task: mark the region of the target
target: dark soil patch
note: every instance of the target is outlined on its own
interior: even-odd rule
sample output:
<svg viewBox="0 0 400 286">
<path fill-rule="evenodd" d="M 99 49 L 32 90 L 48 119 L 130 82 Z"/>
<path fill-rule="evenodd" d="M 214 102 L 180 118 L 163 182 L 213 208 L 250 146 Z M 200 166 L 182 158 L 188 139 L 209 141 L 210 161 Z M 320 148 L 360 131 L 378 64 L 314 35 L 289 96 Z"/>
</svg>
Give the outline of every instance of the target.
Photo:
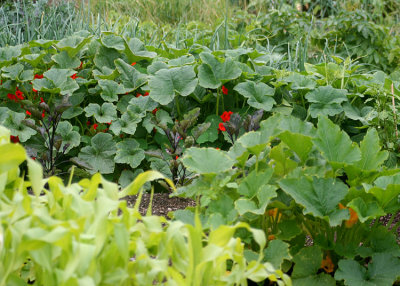
<svg viewBox="0 0 400 286">
<path fill-rule="evenodd" d="M 167 217 L 168 213 L 174 211 L 181 209 L 185 209 L 187 207 L 191 206 L 195 206 L 195 201 L 188 199 L 176 197 L 169 197 L 169 193 L 155 193 L 153 197 L 152 206 L 152 214 L 154 215 Z M 139 212 L 143 215 L 145 215 L 149 205 L 150 201 L 150 193 L 144 193 L 141 202 L 139 206 Z M 125 198 L 129 207 L 134 207 L 137 197 L 138 196 L 129 196 Z"/>
</svg>

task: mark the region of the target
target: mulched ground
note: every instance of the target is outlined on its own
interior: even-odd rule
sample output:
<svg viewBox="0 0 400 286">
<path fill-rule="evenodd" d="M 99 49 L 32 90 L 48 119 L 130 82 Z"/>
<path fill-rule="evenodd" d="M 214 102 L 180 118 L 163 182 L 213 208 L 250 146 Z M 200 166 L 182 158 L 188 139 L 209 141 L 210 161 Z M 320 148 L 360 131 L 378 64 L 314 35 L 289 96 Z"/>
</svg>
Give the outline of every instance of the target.
<svg viewBox="0 0 400 286">
<path fill-rule="evenodd" d="M 175 197 L 169 197 L 169 194 L 165 193 L 155 193 L 153 198 L 152 207 L 152 211 L 153 215 L 163 216 L 167 218 L 168 213 L 174 211 L 181 209 L 184 209 L 189 206 L 195 206 L 195 202 L 194 200 Z M 142 215 L 145 215 L 150 201 L 150 194 L 146 193 L 142 196 L 142 201 L 139 207 L 139 210 Z M 133 207 L 136 201 L 137 196 L 129 196 L 125 198 L 128 202 L 128 206 Z M 388 215 L 379 219 L 382 224 L 387 225 L 392 215 Z M 400 221 L 400 212 L 398 212 L 395 218 L 392 223 L 392 227 L 398 222 Z M 397 236 L 400 244 L 400 226 L 397 230 Z"/>
</svg>

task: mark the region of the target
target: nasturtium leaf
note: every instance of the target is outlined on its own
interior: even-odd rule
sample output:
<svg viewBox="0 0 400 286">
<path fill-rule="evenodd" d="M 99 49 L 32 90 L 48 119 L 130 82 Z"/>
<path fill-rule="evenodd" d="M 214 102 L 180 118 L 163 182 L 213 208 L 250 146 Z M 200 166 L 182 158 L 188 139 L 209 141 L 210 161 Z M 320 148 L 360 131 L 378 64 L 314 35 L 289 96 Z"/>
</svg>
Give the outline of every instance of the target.
<svg viewBox="0 0 400 286">
<path fill-rule="evenodd" d="M 344 284 L 350 286 L 392 286 L 400 272 L 400 259 L 387 253 L 379 253 L 373 255 L 371 260 L 372 262 L 368 264 L 368 269 L 365 268 L 356 261 L 354 260 L 343 259 L 339 261 L 337 270 L 335 273 L 335 280 L 344 280 Z"/>
<path fill-rule="evenodd" d="M 88 37 L 82 37 L 74 35 L 74 36 L 67 37 L 59 41 L 56 45 L 57 49 L 61 51 L 66 51 L 70 57 L 73 57 L 80 52 L 85 45 L 91 41 L 92 36 Z"/>
<path fill-rule="evenodd" d="M 369 128 L 363 140 L 360 144 L 361 156 L 361 160 L 353 164 L 357 167 L 363 170 L 373 170 L 377 169 L 382 166 L 384 162 L 388 157 L 388 151 L 381 151 L 381 146 L 379 142 L 379 137 L 377 131 L 373 128 Z"/>
<path fill-rule="evenodd" d="M 298 179 L 290 178 L 281 180 L 279 183 L 280 187 L 293 198 L 296 202 L 304 207 L 303 214 L 311 214 L 317 217 L 319 217 L 329 222 L 331 226 L 339 225 L 343 220 L 348 219 L 349 215 L 347 211 L 338 209 L 338 205 L 348 192 L 348 189 L 346 185 L 340 181 L 330 178 L 320 178 L 314 177 L 311 182 L 304 176 Z"/>
<path fill-rule="evenodd" d="M 65 147 L 65 153 L 68 153 L 71 149 L 80 145 L 80 139 L 81 137 L 78 131 L 73 131 L 73 126 L 67 121 L 63 121 L 58 124 L 57 128 L 56 133 L 62 137 L 62 144 L 60 148 L 60 150 L 64 150 Z M 68 145 L 68 147 L 64 146 Z"/>
<path fill-rule="evenodd" d="M 26 158 L 26 152 L 22 145 L 18 144 L 9 143 L 5 143 L 5 144 L 0 145 L 0 151 L 2 155 L 0 157 L 0 173 L 6 172 L 18 167 Z"/>
<path fill-rule="evenodd" d="M 241 75 L 242 71 L 240 69 L 232 59 L 228 57 L 222 62 L 210 53 L 206 52 L 200 53 L 200 57 L 203 63 L 198 69 L 199 84 L 205 88 L 210 88 L 215 89 L 219 87 L 226 82 L 237 78 Z"/>
<path fill-rule="evenodd" d="M 37 133 L 36 130 L 33 129 L 29 127 L 22 123 L 22 122 L 25 118 L 25 114 L 23 113 L 18 113 L 11 111 L 8 112 L 8 117 L 4 120 L 3 125 L 9 129 L 10 129 L 11 133 L 11 135 L 16 136 L 18 136 L 21 142 L 25 142 L 30 138 Z"/>
<path fill-rule="evenodd" d="M 79 67 L 81 62 L 80 61 L 78 57 L 76 56 L 71 57 L 67 52 L 68 51 L 61 51 L 61 52 L 53 56 L 52 57 L 53 61 L 57 63 L 57 67 L 61 69 L 74 69 Z"/>
<path fill-rule="evenodd" d="M 190 170 L 199 174 L 218 173 L 230 170 L 232 167 L 234 162 L 231 158 L 226 155 L 226 152 L 214 149 L 215 148 L 189 148 L 184 154 L 182 158 L 182 163 Z"/>
<path fill-rule="evenodd" d="M 272 264 L 275 268 L 276 269 L 281 269 L 281 266 L 284 260 L 285 259 L 290 260 L 292 257 L 289 252 L 289 244 L 284 242 L 281 240 L 273 240 L 269 242 L 268 246 L 264 251 L 264 259 Z"/>
<path fill-rule="evenodd" d="M 99 133 L 94 136 L 91 140 L 91 145 L 86 147 L 82 148 L 80 154 L 79 152 L 79 157 L 88 163 L 92 168 L 90 171 L 92 173 L 99 172 L 103 174 L 109 174 L 113 172 L 115 164 L 114 161 L 114 155 L 116 152 L 116 145 L 112 138 L 112 135 L 105 133 Z"/>
<path fill-rule="evenodd" d="M 383 210 L 378 204 L 378 203 L 374 201 L 370 202 L 366 202 L 361 198 L 359 197 L 354 199 L 347 204 L 347 206 L 352 208 L 357 214 L 358 218 L 359 219 L 361 223 L 363 223 L 368 220 L 371 219 L 377 218 L 386 214 Z"/>
<path fill-rule="evenodd" d="M 320 116 L 318 122 L 317 136 L 312 140 L 318 149 L 322 152 L 324 157 L 334 166 L 332 167 L 337 167 L 346 164 L 351 164 L 360 160 L 361 158 L 361 154 L 360 150 L 356 144 L 352 142 L 348 135 L 344 132 L 340 130 L 339 126 L 336 125 L 325 116 Z"/>
<path fill-rule="evenodd" d="M 120 75 L 121 80 L 126 92 L 131 92 L 135 90 L 144 85 L 147 81 L 147 75 L 141 73 L 135 68 L 129 64 L 128 64 L 121 59 L 117 59 L 116 61 L 115 59 L 115 65 Z"/>
<path fill-rule="evenodd" d="M 243 82 L 238 84 L 234 88 L 237 92 L 247 98 L 247 103 L 251 106 L 257 109 L 261 109 L 266 111 L 270 111 L 275 103 L 276 103 L 272 96 L 274 95 L 275 90 L 267 85 L 261 82 L 256 84 L 254 81 Z"/>
<path fill-rule="evenodd" d="M 128 164 L 133 168 L 135 168 L 139 166 L 142 161 L 145 157 L 145 155 L 144 150 L 140 148 L 139 143 L 134 139 L 125 139 L 117 144 L 117 150 L 116 155 L 114 159 L 116 163 L 124 163 Z"/>
<path fill-rule="evenodd" d="M 305 97 L 311 104 L 309 111 L 312 117 L 315 118 L 321 115 L 332 116 L 338 114 L 343 111 L 341 103 L 348 100 L 346 94 L 346 90 L 335 89 L 330 86 L 321 86 L 316 89 L 308 93 Z"/>
<path fill-rule="evenodd" d="M 153 100 L 163 105 L 165 105 L 171 102 L 177 94 L 183 96 L 187 96 L 192 93 L 195 89 L 197 85 L 197 79 L 194 70 L 193 66 L 184 66 L 170 69 L 159 70 L 155 75 L 151 77 L 149 81 L 150 95 Z"/>
<path fill-rule="evenodd" d="M 125 49 L 125 41 L 122 37 L 111 32 L 103 32 L 101 37 L 100 38 L 102 45 L 108 48 L 112 48 L 119 51 L 124 51 Z"/>
<path fill-rule="evenodd" d="M 125 91 L 124 87 L 114 81 L 110 80 L 99 80 L 98 83 L 102 90 L 101 94 L 100 95 L 104 101 L 111 102 L 119 101 L 118 100 L 118 95 L 121 94 L 125 93 Z"/>
<path fill-rule="evenodd" d="M 201 144 L 207 142 L 213 142 L 217 140 L 218 138 L 218 126 L 221 121 L 220 117 L 214 114 L 210 114 L 212 115 L 208 115 L 204 123 L 210 123 L 210 127 L 201 135 L 196 139 L 197 143 Z"/>
<path fill-rule="evenodd" d="M 156 57 L 158 53 L 148 51 L 143 43 L 137 38 L 132 38 L 125 44 L 126 50 L 125 48 L 125 53 L 130 61 L 133 62 L 137 62 L 141 60 L 150 60 Z"/>
<path fill-rule="evenodd" d="M 91 103 L 84 109 L 86 113 L 86 117 L 89 117 L 94 116 L 97 122 L 102 123 L 108 123 L 116 119 L 117 119 L 117 115 L 116 106 L 115 106 L 111 103 L 103 103 L 102 106 L 101 106 L 97 104 Z"/>
</svg>

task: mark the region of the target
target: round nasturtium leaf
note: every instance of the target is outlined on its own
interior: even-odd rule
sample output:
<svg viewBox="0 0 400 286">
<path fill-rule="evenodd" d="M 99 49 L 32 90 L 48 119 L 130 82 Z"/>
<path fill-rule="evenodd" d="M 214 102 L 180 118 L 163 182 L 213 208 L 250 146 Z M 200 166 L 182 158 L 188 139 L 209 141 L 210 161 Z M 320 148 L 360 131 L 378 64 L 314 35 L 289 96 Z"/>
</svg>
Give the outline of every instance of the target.
<svg viewBox="0 0 400 286">
<path fill-rule="evenodd" d="M 218 173 L 230 170 L 235 162 L 223 151 L 217 150 L 213 148 L 189 148 L 185 153 L 182 159 L 183 164 L 190 170 L 197 173 L 201 174 Z"/>
</svg>

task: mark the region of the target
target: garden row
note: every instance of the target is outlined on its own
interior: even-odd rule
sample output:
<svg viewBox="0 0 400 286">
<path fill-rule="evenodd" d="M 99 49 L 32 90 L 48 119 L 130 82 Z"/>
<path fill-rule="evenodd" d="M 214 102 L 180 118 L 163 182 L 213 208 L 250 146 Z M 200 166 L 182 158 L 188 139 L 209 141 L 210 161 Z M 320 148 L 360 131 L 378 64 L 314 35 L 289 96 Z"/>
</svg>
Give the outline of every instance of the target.
<svg viewBox="0 0 400 286">
<path fill-rule="evenodd" d="M 230 147 L 238 135 L 246 131 L 256 130 L 263 115 L 275 112 L 293 115 L 301 119 L 315 123 L 318 115 L 328 115 L 356 141 L 360 141 L 369 127 L 375 127 L 387 150 L 396 151 L 399 144 L 397 131 L 396 105 L 399 95 L 399 83 L 384 73 L 361 74 L 356 71 L 358 67 L 348 59 L 314 65 L 306 64 L 305 72 L 291 72 L 272 68 L 267 65 L 269 57 L 262 49 L 241 49 L 212 52 L 203 45 L 189 51 L 170 48 L 159 49 L 151 46 L 146 47 L 136 38 L 129 39 L 107 32 L 97 39 L 82 32 L 77 35 L 58 41 L 38 40 L 22 46 L 0 48 L 0 98 L 3 103 L 0 109 L 0 123 L 10 129 L 14 140 L 23 142 L 30 156 L 41 162 L 47 174 L 64 173 L 74 163 L 90 173 L 100 172 L 113 180 L 133 179 L 132 169 L 156 169 L 173 178 L 174 182 L 183 181 L 178 158 L 183 154 L 184 149 L 195 145 L 217 147 L 225 150 Z M 397 159 L 393 151 L 387 165 L 395 165 Z M 227 122 L 231 117 L 235 113 L 236 126 L 230 126 Z"/>
<path fill-rule="evenodd" d="M 270 53 L 263 48 L 216 51 L 197 45 L 189 50 L 144 45 L 140 40 L 106 32 L 97 38 L 83 31 L 60 41 L 36 40 L 20 46 L 1 48 L 0 123 L 12 132 L 3 136 L 4 141 L 20 142 L 26 149 L 30 184 L 18 176 L 17 166 L 27 158 L 20 144 L 5 144 L 1 196 L 3 224 L 7 254 L 0 252 L 7 260 L 8 250 L 28 245 L 27 249 L 15 250 L 4 277 L 18 281 L 23 269 L 25 282 L 34 271 L 32 280 L 50 279 L 47 284 L 84 283 L 76 279 L 95 284 L 106 283 L 167 282 L 173 285 L 203 285 L 245 283 L 247 278 L 257 281 L 282 279 L 281 283 L 289 283 L 286 273 L 296 285 L 334 285 L 343 281 L 347 285 L 362 285 L 368 282 L 378 285 L 391 285 L 400 278 L 400 252 L 395 233 L 399 225 L 391 225 L 400 207 L 400 187 L 396 153 L 398 149 L 397 104 L 400 93 L 397 79 L 382 72 L 363 74 L 349 58 L 313 65 L 304 63 L 304 72 L 293 72 L 270 67 Z M 197 199 L 197 208 L 178 211 L 172 214 L 176 221 L 167 223 L 161 218 L 140 216 L 135 208 L 129 209 L 118 198 L 138 193 L 148 178 L 156 181 L 175 195 Z M 393 214 L 386 228 L 375 221 L 378 217 Z M 50 260 L 59 261 L 60 270 L 46 269 L 36 264 L 51 265 Z M 204 270 L 204 281 L 197 277 L 196 264 Z M 147 280 L 139 275 L 150 268 L 154 270 Z M 118 259 L 118 268 L 106 268 L 107 263 Z M 105 180 L 119 182 L 125 189 L 118 193 L 118 186 Z M 13 231 L 13 221 L 22 223 L 20 229 Z M 44 176 L 60 175 L 42 180 L 40 166 L 44 169 Z M 78 183 L 71 173 L 85 178 Z M 95 262 L 82 258 L 101 256 Z M 161 173 L 142 173 L 150 168 Z M 72 255 L 73 250 L 81 252 L 83 257 Z M 311 237 L 313 245 L 304 246 Z M 37 195 L 28 195 L 26 187 Z M 174 244 L 182 244 L 182 248 L 174 249 Z M 205 251 L 198 256 L 198 248 Z"/>
</svg>

